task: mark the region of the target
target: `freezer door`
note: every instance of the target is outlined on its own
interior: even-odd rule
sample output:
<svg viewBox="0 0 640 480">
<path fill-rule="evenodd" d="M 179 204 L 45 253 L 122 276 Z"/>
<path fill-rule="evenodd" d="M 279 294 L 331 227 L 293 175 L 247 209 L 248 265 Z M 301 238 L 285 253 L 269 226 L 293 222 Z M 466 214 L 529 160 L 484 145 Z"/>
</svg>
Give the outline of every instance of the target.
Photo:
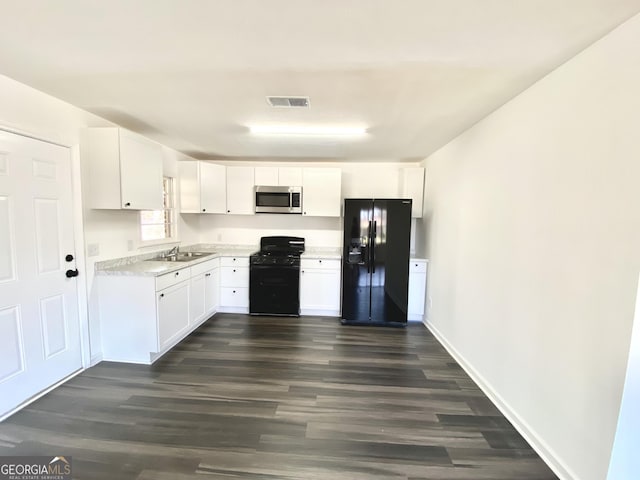
<svg viewBox="0 0 640 480">
<path fill-rule="evenodd" d="M 345 199 L 344 219 L 343 263 L 342 280 L 342 320 L 349 322 L 368 322 L 370 318 L 371 255 L 370 242 L 370 235 L 372 227 L 372 200 Z"/>
<path fill-rule="evenodd" d="M 372 248 L 371 253 L 371 309 L 370 318 L 373 323 L 386 323 L 403 324 L 407 322 L 408 288 L 410 241 L 411 219 L 411 200 L 389 199 L 391 200 L 374 200 L 371 235 Z"/>
</svg>

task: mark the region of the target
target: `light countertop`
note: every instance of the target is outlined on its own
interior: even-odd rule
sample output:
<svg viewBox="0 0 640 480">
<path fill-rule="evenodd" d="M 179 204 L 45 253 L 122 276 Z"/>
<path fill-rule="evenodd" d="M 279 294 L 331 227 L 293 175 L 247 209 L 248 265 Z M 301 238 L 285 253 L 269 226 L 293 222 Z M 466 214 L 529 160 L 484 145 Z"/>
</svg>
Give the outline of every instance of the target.
<svg viewBox="0 0 640 480">
<path fill-rule="evenodd" d="M 183 262 L 155 261 L 150 259 L 157 256 L 160 252 L 149 253 L 128 257 L 118 258 L 96 263 L 96 275 L 118 275 L 141 276 L 158 276 L 176 271 L 220 257 L 247 257 L 258 250 L 258 246 L 244 245 L 223 245 L 199 244 L 180 248 L 180 250 L 185 252 L 189 251 L 210 252 L 213 254 L 203 257 L 195 258 L 189 261 Z"/>
<path fill-rule="evenodd" d="M 220 257 L 247 257 L 259 250 L 259 246 L 247 245 L 231 245 L 199 244 L 180 248 L 181 251 L 212 252 L 208 256 L 196 258 L 190 261 L 184 262 L 155 261 L 149 259 L 157 256 L 159 252 L 150 253 L 98 262 L 96 266 L 96 275 L 154 276 L 158 276 L 173 272 Z M 303 253 L 303 258 L 341 259 L 341 250 L 336 248 L 310 247 Z"/>
</svg>

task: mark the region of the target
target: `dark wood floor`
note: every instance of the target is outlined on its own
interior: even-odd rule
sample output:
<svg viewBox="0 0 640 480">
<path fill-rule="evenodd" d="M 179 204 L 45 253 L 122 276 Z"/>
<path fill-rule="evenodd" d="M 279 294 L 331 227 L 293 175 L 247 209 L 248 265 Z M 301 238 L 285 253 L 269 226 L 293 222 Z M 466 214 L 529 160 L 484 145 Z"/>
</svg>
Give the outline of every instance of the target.
<svg viewBox="0 0 640 480">
<path fill-rule="evenodd" d="M 544 480 L 557 478 L 426 329 L 419 323 L 404 329 L 340 326 L 336 319 L 309 317 L 299 319 L 219 314 L 151 367 L 103 362 L 80 375 L 0 424 L 0 455 L 71 455 L 76 479 L 104 479 L 177 480 L 197 478 L 218 479 L 278 480 L 283 479 L 329 480 L 342 479 L 428 480 L 463 479 Z"/>
</svg>

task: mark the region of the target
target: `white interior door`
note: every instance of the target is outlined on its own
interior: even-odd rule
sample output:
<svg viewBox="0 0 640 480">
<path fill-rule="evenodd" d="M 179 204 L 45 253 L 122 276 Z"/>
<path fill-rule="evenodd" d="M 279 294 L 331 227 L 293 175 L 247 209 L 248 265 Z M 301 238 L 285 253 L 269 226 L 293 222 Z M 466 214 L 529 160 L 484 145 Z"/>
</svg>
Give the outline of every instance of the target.
<svg viewBox="0 0 640 480">
<path fill-rule="evenodd" d="M 81 368 L 81 356 L 76 277 L 66 277 L 66 271 L 75 272 L 75 260 L 66 261 L 67 254 L 75 257 L 72 210 L 72 192 L 69 149 L 21 136 L 0 131 L 0 418 L 33 396 Z"/>
</svg>

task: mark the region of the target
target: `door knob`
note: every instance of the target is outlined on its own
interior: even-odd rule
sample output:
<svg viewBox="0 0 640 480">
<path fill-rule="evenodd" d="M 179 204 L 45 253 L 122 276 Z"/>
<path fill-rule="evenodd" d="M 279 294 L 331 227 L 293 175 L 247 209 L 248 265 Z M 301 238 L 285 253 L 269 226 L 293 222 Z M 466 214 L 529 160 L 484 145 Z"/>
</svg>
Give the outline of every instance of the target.
<svg viewBox="0 0 640 480">
<path fill-rule="evenodd" d="M 72 270 L 67 270 L 65 274 L 67 278 L 77 277 L 79 275 L 79 271 L 76 269 Z"/>
</svg>

